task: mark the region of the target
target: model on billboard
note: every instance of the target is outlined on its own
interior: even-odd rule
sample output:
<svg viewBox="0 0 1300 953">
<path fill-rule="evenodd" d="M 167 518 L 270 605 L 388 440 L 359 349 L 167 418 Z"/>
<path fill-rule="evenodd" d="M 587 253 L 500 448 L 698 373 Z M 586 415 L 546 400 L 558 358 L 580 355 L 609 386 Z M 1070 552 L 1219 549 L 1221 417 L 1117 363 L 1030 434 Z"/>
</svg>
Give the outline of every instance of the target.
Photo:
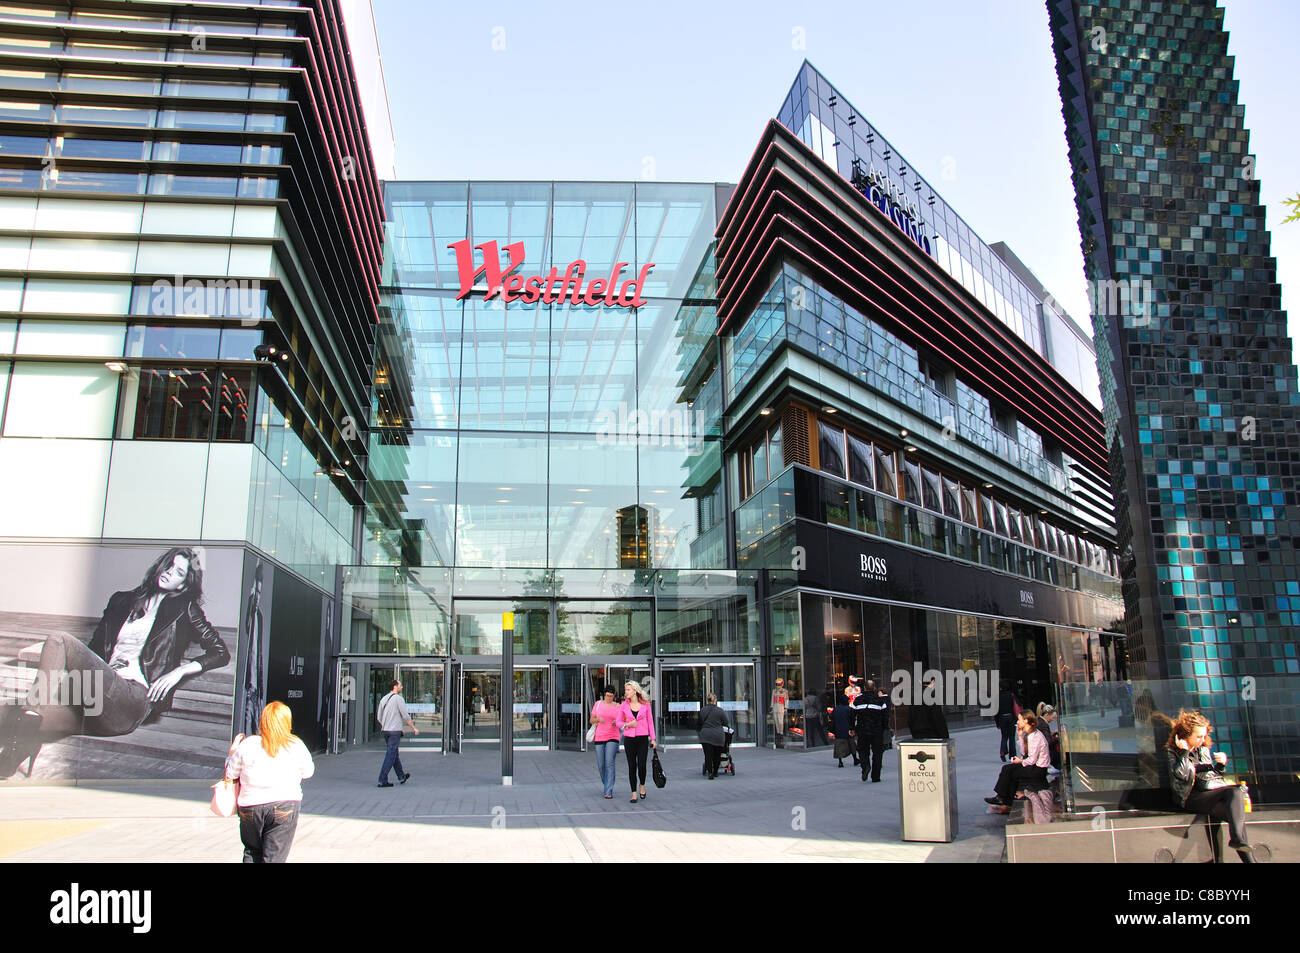
<svg viewBox="0 0 1300 953">
<path fill-rule="evenodd" d="M 227 665 L 230 659 L 228 647 L 201 610 L 203 572 L 195 549 L 173 546 L 156 559 L 137 588 L 113 593 L 88 645 L 65 633 L 52 633 L 44 643 L 27 708 L 1 741 L 0 769 L 28 761 L 28 775 L 42 744 L 73 735 L 117 736 L 131 733 L 151 716 L 170 709 L 174 691 L 186 678 Z M 193 644 L 202 649 L 201 657 L 187 660 L 185 654 Z"/>
<path fill-rule="evenodd" d="M 265 689 L 265 631 L 261 603 L 264 574 L 264 564 L 258 559 L 255 568 L 243 625 L 247 648 L 245 660 L 243 725 L 240 730 L 244 735 L 252 736 L 258 733 L 260 715 L 263 709 Z"/>
</svg>

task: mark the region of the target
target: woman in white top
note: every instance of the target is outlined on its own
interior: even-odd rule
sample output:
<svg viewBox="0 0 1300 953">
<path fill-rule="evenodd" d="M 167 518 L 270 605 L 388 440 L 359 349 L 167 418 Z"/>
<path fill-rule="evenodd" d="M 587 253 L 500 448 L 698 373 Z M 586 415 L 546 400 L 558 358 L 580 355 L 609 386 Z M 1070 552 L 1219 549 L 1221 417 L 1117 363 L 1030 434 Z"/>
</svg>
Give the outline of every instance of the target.
<svg viewBox="0 0 1300 953">
<path fill-rule="evenodd" d="M 233 741 L 226 763 L 225 778 L 241 782 L 237 802 L 244 863 L 282 863 L 286 861 L 296 829 L 302 798 L 301 781 L 314 775 L 314 762 L 302 741 L 291 733 L 291 711 L 285 704 L 276 701 L 268 704 L 262 711 L 259 723 L 260 734 L 246 738 L 241 734 Z"/>
</svg>

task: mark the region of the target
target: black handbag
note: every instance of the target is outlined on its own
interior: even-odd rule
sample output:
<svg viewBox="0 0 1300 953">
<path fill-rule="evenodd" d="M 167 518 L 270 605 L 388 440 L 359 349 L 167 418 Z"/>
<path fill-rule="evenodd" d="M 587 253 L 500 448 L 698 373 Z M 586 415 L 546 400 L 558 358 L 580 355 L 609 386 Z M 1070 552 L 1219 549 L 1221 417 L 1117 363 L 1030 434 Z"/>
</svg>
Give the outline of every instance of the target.
<svg viewBox="0 0 1300 953">
<path fill-rule="evenodd" d="M 883 740 L 882 750 L 889 750 L 893 748 L 893 733 L 889 728 L 884 729 L 882 734 Z"/>
<path fill-rule="evenodd" d="M 654 784 L 659 788 L 664 788 L 668 782 L 656 749 L 653 755 L 652 764 L 652 775 Z"/>
</svg>

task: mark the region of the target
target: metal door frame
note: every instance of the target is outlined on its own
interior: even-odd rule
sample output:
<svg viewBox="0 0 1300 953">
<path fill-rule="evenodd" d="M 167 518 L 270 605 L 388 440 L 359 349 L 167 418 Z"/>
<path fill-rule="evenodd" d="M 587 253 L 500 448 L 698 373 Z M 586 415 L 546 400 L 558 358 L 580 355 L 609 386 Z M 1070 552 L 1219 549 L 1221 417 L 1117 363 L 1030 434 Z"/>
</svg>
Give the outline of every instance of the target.
<svg viewBox="0 0 1300 953">
<path fill-rule="evenodd" d="M 589 698 L 590 689 L 587 664 L 583 662 L 555 662 L 551 663 L 551 694 L 557 705 L 561 704 L 557 687 L 559 681 L 558 674 L 560 669 L 577 669 L 580 693 L 579 705 L 580 726 L 582 716 L 588 712 L 594 701 Z M 561 712 L 557 709 L 553 714 L 548 745 L 550 750 L 578 751 L 587 752 L 586 727 L 584 724 L 578 738 L 578 746 L 574 748 L 560 747 L 558 725 Z"/>
<path fill-rule="evenodd" d="M 446 745 L 446 736 L 448 732 L 448 722 L 446 702 L 446 669 L 448 664 L 445 660 L 429 661 L 411 657 L 403 657 L 402 661 L 394 661 L 393 665 L 395 678 L 401 681 L 403 669 L 438 669 L 443 681 L 444 696 L 443 729 L 439 747 L 445 751 Z"/>
<path fill-rule="evenodd" d="M 712 668 L 717 667 L 749 667 L 753 677 L 752 686 L 755 692 L 759 692 L 759 659 L 752 657 L 687 657 L 677 656 L 664 659 L 656 659 L 654 665 L 656 686 L 661 692 L 663 683 L 661 673 L 663 669 L 701 667 L 706 669 L 704 681 L 707 695 L 712 689 Z M 761 697 L 756 693 L 753 698 L 755 721 L 755 737 L 753 741 L 741 742 L 734 742 L 735 747 L 759 747 L 762 727 L 761 719 L 765 717 L 765 712 L 759 705 Z M 689 747 L 692 743 L 678 743 L 673 747 Z M 661 699 L 663 711 L 660 718 L 666 713 L 666 701 Z"/>
</svg>

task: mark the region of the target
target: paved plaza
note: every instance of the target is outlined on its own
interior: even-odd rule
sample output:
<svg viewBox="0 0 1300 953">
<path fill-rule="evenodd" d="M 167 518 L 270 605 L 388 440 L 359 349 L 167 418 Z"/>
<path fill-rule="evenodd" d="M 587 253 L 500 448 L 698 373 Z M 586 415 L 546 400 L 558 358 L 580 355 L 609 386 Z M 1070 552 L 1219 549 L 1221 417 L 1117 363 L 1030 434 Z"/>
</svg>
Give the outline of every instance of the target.
<svg viewBox="0 0 1300 953">
<path fill-rule="evenodd" d="M 649 799 L 630 805 L 625 761 L 620 751 L 615 799 L 602 799 L 593 753 L 517 750 L 513 787 L 500 784 L 500 757 L 496 746 L 471 747 L 460 757 L 404 745 L 403 761 L 413 780 L 386 790 L 374 786 L 383 748 L 317 757 L 317 775 L 305 784 L 304 809 L 290 859 L 294 863 L 365 861 L 540 862 L 763 862 L 780 861 L 999 862 L 1003 853 L 1005 818 L 989 812 L 982 799 L 990 792 L 999 767 L 997 730 L 985 728 L 956 732 L 959 834 L 952 844 L 905 843 L 900 840 L 897 751 L 889 752 L 882 784 L 863 783 L 849 762 L 840 770 L 826 748 L 812 752 L 735 749 L 737 775 L 703 779 L 699 747 L 669 749 L 662 755 L 670 783 L 662 790 L 648 784 Z M 197 780 L 67 785 L 0 783 L 0 860 L 11 862 L 237 862 L 241 855 L 236 821 L 210 815 L 208 784 Z"/>
</svg>

